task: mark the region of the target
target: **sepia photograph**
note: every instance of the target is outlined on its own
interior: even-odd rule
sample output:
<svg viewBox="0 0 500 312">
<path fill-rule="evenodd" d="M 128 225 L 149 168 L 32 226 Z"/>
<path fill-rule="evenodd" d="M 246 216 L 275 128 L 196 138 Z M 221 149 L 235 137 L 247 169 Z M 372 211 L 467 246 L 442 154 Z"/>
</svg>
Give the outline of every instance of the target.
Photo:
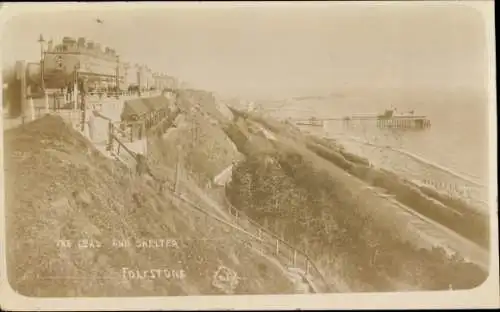
<svg viewBox="0 0 500 312">
<path fill-rule="evenodd" d="M 0 306 L 5 310 L 182 309 L 251 309 L 499 307 L 496 89 L 494 19 L 493 1 L 457 1 L 249 2 L 198 2 L 0 3 L 0 61 L 2 89 L 0 209 Z"/>
</svg>

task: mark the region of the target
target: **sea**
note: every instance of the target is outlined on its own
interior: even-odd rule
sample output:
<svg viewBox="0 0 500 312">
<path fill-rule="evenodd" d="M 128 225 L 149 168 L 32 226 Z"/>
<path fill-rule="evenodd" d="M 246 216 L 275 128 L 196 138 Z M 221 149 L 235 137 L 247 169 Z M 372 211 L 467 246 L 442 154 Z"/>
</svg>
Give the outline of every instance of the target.
<svg viewBox="0 0 500 312">
<path fill-rule="evenodd" d="M 445 188 L 465 198 L 485 204 L 488 199 L 488 186 L 490 179 L 489 163 L 493 150 L 489 148 L 490 135 L 497 135 L 489 131 L 489 106 L 486 94 L 458 89 L 453 91 L 432 90 L 418 91 L 378 91 L 331 94 L 327 96 L 291 99 L 267 106 L 267 113 L 279 119 L 333 118 L 363 114 L 381 114 L 386 109 L 396 108 L 397 112 L 402 113 L 413 111 L 415 115 L 425 115 L 431 122 L 431 127 L 422 130 L 408 129 L 380 129 L 373 121 L 353 122 L 347 127 L 340 121 L 328 121 L 323 127 L 301 126 L 302 130 L 320 136 L 334 138 L 341 143 L 347 150 L 368 158 L 373 164 L 402 174 L 416 182 L 429 183 L 438 188 Z"/>
</svg>

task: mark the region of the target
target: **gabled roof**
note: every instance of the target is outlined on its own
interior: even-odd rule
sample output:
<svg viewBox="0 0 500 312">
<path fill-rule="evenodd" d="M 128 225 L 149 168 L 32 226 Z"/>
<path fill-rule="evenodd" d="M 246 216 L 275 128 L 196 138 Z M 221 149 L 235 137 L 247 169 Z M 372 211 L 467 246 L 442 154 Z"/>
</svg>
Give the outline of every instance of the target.
<svg viewBox="0 0 500 312">
<path fill-rule="evenodd" d="M 121 115 L 121 119 L 124 120 L 130 120 L 134 115 L 138 117 L 144 114 L 149 112 L 149 108 L 143 104 L 143 100 L 139 98 L 137 99 L 129 100 L 124 103 Z"/>
<path fill-rule="evenodd" d="M 168 105 L 168 100 L 166 97 L 162 96 L 158 96 L 154 97 L 146 98 L 143 99 L 144 103 L 151 111 L 155 111 L 163 109 L 167 107 Z"/>
<path fill-rule="evenodd" d="M 125 101 L 123 107 L 121 115 L 121 120 L 130 120 L 134 115 L 138 117 L 147 113 L 160 110 L 167 107 L 169 103 L 168 99 L 163 96 L 155 96 L 157 97 L 143 98 L 139 98 Z"/>
</svg>

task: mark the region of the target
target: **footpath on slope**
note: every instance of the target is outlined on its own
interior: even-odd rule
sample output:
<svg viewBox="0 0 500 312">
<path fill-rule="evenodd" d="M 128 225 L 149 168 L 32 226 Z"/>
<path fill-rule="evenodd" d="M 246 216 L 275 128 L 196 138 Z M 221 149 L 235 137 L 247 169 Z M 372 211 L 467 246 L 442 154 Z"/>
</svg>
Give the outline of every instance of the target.
<svg viewBox="0 0 500 312">
<path fill-rule="evenodd" d="M 295 293 L 294 286 L 290 279 L 266 259 L 241 244 L 244 239 L 239 232 L 226 229 L 218 222 L 203 218 L 173 204 L 169 197 L 159 193 L 154 184 L 146 178 L 132 176 L 126 167 L 104 156 L 86 139 L 57 116 L 46 116 L 22 128 L 9 130 L 4 133 L 5 184 L 7 224 L 7 248 L 8 280 L 14 290 L 24 295 L 49 297 L 82 296 L 147 296 L 208 294 Z M 137 270 L 161 269 L 161 278 L 137 278 Z M 169 242 L 169 247 L 155 248 L 140 247 L 150 239 L 164 239 Z M 226 285 L 219 277 L 220 272 L 230 273 L 237 285 Z M 71 246 L 61 243 L 70 242 Z"/>
<path fill-rule="evenodd" d="M 203 109 L 200 114 L 200 107 L 194 104 L 192 99 L 185 99 L 179 103 L 181 108 L 184 108 L 184 118 L 176 118 L 168 123 L 174 122 L 174 126 L 178 129 L 189 129 L 192 142 L 190 153 L 194 153 L 192 147 L 196 147 L 194 151 L 201 151 L 209 155 L 219 155 L 221 147 L 227 157 L 239 159 L 240 157 L 236 154 L 228 153 L 228 150 L 236 151 L 235 147 L 222 131 L 218 130 L 218 123 L 232 119 L 231 113 L 228 109 L 224 110 L 222 105 L 217 105 L 217 110 L 210 110 L 211 106 L 206 103 L 202 104 Z M 215 201 L 194 185 L 195 181 L 190 181 L 190 186 L 187 190 L 190 197 L 198 198 L 201 203 L 205 206 L 207 205 L 220 214 L 225 215 L 224 211 L 222 211 Z M 191 171 L 202 172 L 203 167 L 191 167 Z M 189 181 L 189 177 L 181 174 L 175 178 L 181 180 L 186 177 Z M 298 274 L 296 272 L 291 276 L 295 284 L 298 280 L 292 277 Z M 200 138 L 198 133 L 206 133 L 206 136 Z M 212 148 L 217 145 L 221 146 L 217 149 Z M 182 117 L 182 115 L 175 114 L 175 117 Z M 182 107 L 182 103 L 186 104 L 188 101 L 187 106 Z M 209 141 L 215 137 L 215 142 Z M 214 163 L 209 167 L 216 167 Z M 175 170 L 182 172 L 181 168 Z M 210 142 L 208 145 L 202 143 Z M 159 129 L 162 132 L 166 129 Z M 235 221 L 230 217 L 230 221 Z M 174 182 L 177 185 L 179 181 Z M 307 284 L 311 282 L 306 280 Z M 216 113 L 220 110 L 220 114 Z M 299 281 L 299 284 L 304 282 Z"/>
<path fill-rule="evenodd" d="M 433 252 L 436 246 L 440 246 L 465 258 L 466 263 L 456 262 L 457 268 L 463 265 L 464 275 L 455 279 L 454 283 L 450 278 L 449 283 L 460 285 L 466 285 L 467 274 L 477 271 L 477 280 L 482 279 L 483 273 L 468 265 L 469 262 L 475 263 L 487 272 L 489 259 L 488 252 L 446 228 L 418 214 L 399 203 L 392 197 L 382 193 L 356 176 L 351 174 L 352 170 L 349 166 L 337 165 L 338 161 L 333 162 L 324 158 L 314 150 L 310 150 L 308 143 L 312 140 L 293 127 L 284 123 L 266 121 L 246 113 L 240 113 L 238 126 L 229 129 L 228 133 L 239 148 L 244 151 L 255 150 L 248 146 L 260 145 L 259 149 L 263 155 L 271 155 L 277 152 L 301 155 L 312 167 L 310 173 L 300 172 L 302 179 L 306 179 L 305 174 L 312 177 L 318 172 L 328 172 L 330 183 L 335 187 L 333 191 L 339 196 L 339 204 L 348 207 L 356 208 L 356 212 L 362 220 L 351 220 L 358 222 L 370 220 L 369 225 L 384 228 L 400 241 L 410 243 L 413 247 L 405 245 L 405 248 L 413 248 L 413 252 L 423 257 L 422 247 Z M 270 131 L 272 136 L 268 134 L 251 125 L 256 122 Z M 429 267 L 439 265 L 429 258 Z M 394 280 L 397 285 L 403 281 Z M 401 228 L 401 224 L 411 224 Z M 340 209 L 340 207 L 332 207 L 332 209 Z M 446 255 L 438 255 L 444 259 Z M 267 142 L 261 141 L 267 137 Z M 449 276 L 443 273 L 443 278 Z M 260 176 L 256 180 L 263 180 Z M 266 157 L 262 159 L 267 163 Z M 381 255 L 385 258 L 389 255 Z M 415 257 L 413 261 L 418 261 Z M 259 131 L 261 136 L 259 140 Z M 345 256 L 349 259 L 349 255 Z"/>
<path fill-rule="evenodd" d="M 384 190 L 382 194 L 378 189 L 370 188 L 363 188 L 367 183 L 361 179 L 337 168 L 325 159 L 321 159 L 324 165 L 330 167 L 330 170 L 338 169 L 336 175 L 352 176 L 355 179 L 347 179 L 343 180 L 346 186 L 353 189 L 359 188 L 367 190 L 359 194 L 372 193 L 388 203 L 394 209 L 391 209 L 394 219 L 401 218 L 401 224 L 406 224 L 410 226 L 407 228 L 412 230 L 424 239 L 428 241 L 428 246 L 440 246 L 450 251 L 448 252 L 461 254 L 464 258 L 480 266 L 487 271 L 489 267 L 489 253 L 486 247 L 481 246 L 443 225 L 419 213 L 412 204 L 408 205 L 399 202 L 395 194 L 392 196 L 382 196 L 388 191 Z M 374 203 L 371 199 L 359 197 L 360 201 Z M 442 205 L 444 209 L 450 209 L 449 207 Z"/>
<path fill-rule="evenodd" d="M 339 141 L 350 150 L 372 159 L 378 166 L 394 171 L 412 181 L 426 187 L 431 187 L 437 191 L 444 192 L 450 196 L 458 197 L 465 200 L 480 213 L 488 214 L 488 194 L 489 190 L 487 186 L 478 181 L 478 179 L 442 166 L 410 152 L 389 146 L 385 146 L 369 142 L 356 137 L 344 136 L 336 136 L 335 140 Z M 386 159 L 390 159 L 395 161 L 386 162 Z M 375 155 L 377 157 L 369 157 Z"/>
<path fill-rule="evenodd" d="M 233 163 L 241 158 L 233 143 L 219 127 L 221 123 L 232 122 L 232 116 L 227 116 L 227 112 L 218 116 L 210 111 L 211 103 L 202 102 L 196 105 L 197 100 L 186 96 L 180 101 L 179 105 L 181 112 L 174 122 L 173 128 L 167 130 L 166 134 L 159 139 L 153 141 L 149 150 L 148 157 L 153 172 L 161 171 L 163 165 L 167 164 L 175 169 L 170 171 L 178 191 L 189 195 L 191 201 L 213 216 L 221 217 L 237 225 L 242 226 L 234 216 L 230 215 L 224 201 L 220 201 L 220 196 L 213 199 L 211 195 L 215 195 L 220 187 L 215 186 L 212 180 L 221 174 L 213 169 L 216 168 L 222 171 L 227 170 L 227 165 Z M 203 157 L 196 159 L 182 156 L 188 154 L 207 153 L 207 150 L 212 153 L 211 157 Z M 289 250 L 288 257 L 279 261 L 289 267 L 292 262 L 293 252 Z M 242 227 L 255 235 L 259 235 L 260 229 L 250 224 L 250 227 Z M 273 255 L 275 243 L 272 243 L 271 249 L 268 254 Z M 328 290 L 328 285 L 323 285 L 322 291 Z M 262 244 L 258 239 L 253 243 Z M 212 146 L 221 146 L 215 150 Z M 290 247 L 283 246 L 287 251 Z M 264 244 L 269 244 L 269 238 Z M 200 138 L 199 133 L 205 134 Z M 200 175 L 206 179 L 199 179 Z M 317 291 L 318 287 L 311 287 Z M 293 276 L 297 276 L 296 271 Z M 293 277 L 292 280 L 298 281 Z"/>
</svg>

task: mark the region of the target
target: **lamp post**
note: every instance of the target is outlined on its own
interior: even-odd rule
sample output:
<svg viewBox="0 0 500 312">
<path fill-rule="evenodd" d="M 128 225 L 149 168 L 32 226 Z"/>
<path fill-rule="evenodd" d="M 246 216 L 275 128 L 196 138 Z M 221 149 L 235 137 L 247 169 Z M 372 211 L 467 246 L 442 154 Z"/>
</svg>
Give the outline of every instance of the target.
<svg viewBox="0 0 500 312">
<path fill-rule="evenodd" d="M 137 66 L 137 74 L 138 90 L 138 96 L 141 97 L 142 83 L 142 68 L 141 66 Z"/>
<path fill-rule="evenodd" d="M 40 34 L 38 41 L 40 45 L 40 65 L 41 71 L 40 69 L 41 87 L 44 92 L 45 91 L 44 74 L 44 60 L 45 54 L 44 47 L 45 41 L 42 34 Z"/>
<path fill-rule="evenodd" d="M 120 88 L 120 79 L 119 77 L 120 73 L 119 69 L 120 65 L 120 59 L 118 54 L 116 57 L 117 64 L 116 71 L 116 96 L 117 100 L 119 97 L 118 93 Z"/>
<path fill-rule="evenodd" d="M 74 70 L 74 84 L 73 91 L 74 103 L 73 110 L 76 111 L 77 111 L 78 107 L 78 85 L 78 81 L 79 77 L 78 73 L 79 69 L 79 64 L 76 64 Z"/>
<path fill-rule="evenodd" d="M 127 94 L 130 88 L 130 84 L 129 80 L 128 82 L 129 64 L 125 62 L 122 66 L 123 66 L 124 85 L 124 93 Z"/>
<path fill-rule="evenodd" d="M 44 68 L 45 56 L 46 52 L 44 48 L 45 43 L 45 39 L 44 39 L 42 34 L 40 34 L 38 41 L 40 45 L 40 72 L 41 88 L 44 95 L 45 105 L 45 110 L 47 114 L 49 111 L 49 105 L 48 96 L 45 88 L 44 73 Z"/>
</svg>

